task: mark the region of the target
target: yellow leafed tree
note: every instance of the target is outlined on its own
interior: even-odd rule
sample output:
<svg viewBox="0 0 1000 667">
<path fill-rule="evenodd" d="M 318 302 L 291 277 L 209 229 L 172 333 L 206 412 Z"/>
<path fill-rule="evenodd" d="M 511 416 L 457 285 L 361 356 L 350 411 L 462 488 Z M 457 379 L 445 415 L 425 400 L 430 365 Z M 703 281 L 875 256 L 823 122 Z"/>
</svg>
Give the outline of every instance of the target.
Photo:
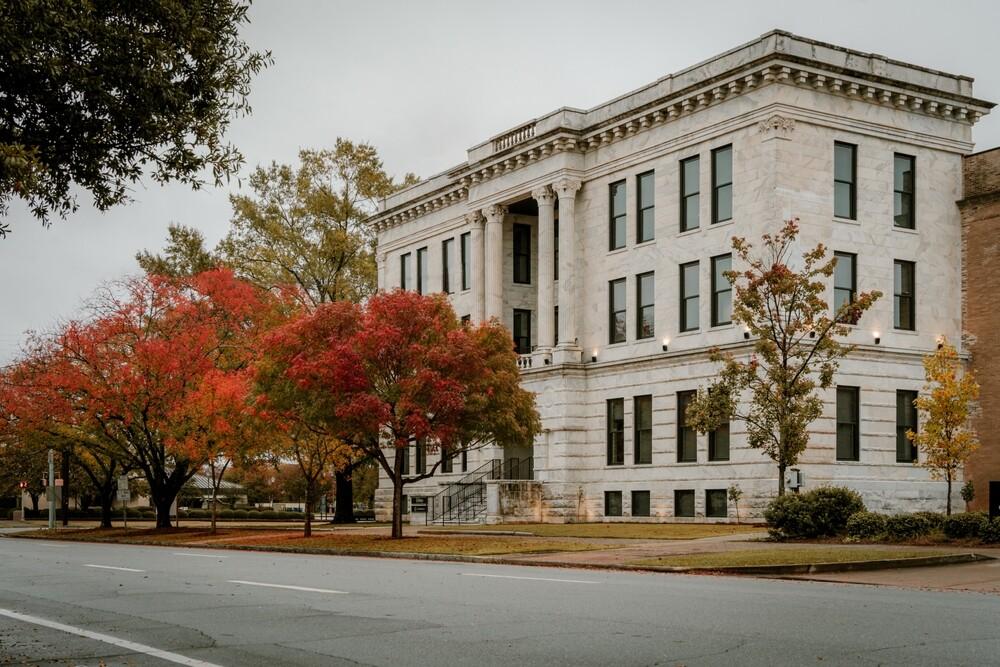
<svg viewBox="0 0 1000 667">
<path fill-rule="evenodd" d="M 908 431 L 907 436 L 920 451 L 919 464 L 929 469 L 934 479 L 944 479 L 947 483 L 947 514 L 951 515 L 951 499 L 953 482 L 969 457 L 979 446 L 977 434 L 969 425 L 969 418 L 974 405 L 979 396 L 979 385 L 972 371 L 961 373 L 961 365 L 955 348 L 944 339 L 935 353 L 925 356 L 924 363 L 926 382 L 923 393 L 914 401 L 921 415 L 919 432 Z"/>
</svg>

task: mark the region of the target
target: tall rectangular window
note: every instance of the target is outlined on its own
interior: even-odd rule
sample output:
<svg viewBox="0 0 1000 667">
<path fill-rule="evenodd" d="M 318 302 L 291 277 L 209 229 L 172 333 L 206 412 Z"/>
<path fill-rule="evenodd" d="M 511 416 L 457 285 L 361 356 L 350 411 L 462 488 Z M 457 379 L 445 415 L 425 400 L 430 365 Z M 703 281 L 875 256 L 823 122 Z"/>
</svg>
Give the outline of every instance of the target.
<svg viewBox="0 0 1000 667">
<path fill-rule="evenodd" d="M 679 517 L 695 517 L 695 494 L 694 490 L 675 490 L 674 495 L 674 516 Z"/>
<path fill-rule="evenodd" d="M 895 260 L 894 265 L 894 328 L 904 330 L 915 330 L 915 264 L 909 261 Z"/>
<path fill-rule="evenodd" d="M 401 474 L 408 475 L 410 471 L 410 454 L 412 443 L 412 439 L 403 450 L 402 457 Z"/>
<path fill-rule="evenodd" d="M 531 241 L 531 226 L 524 224 L 513 224 L 513 282 L 520 284 L 530 284 L 531 280 L 530 275 Z"/>
<path fill-rule="evenodd" d="M 605 501 L 604 516 L 622 516 L 622 491 L 605 491 Z"/>
<path fill-rule="evenodd" d="M 559 280 L 559 220 L 557 216 L 554 221 L 554 234 L 553 257 L 553 280 Z"/>
<path fill-rule="evenodd" d="M 677 462 L 697 462 L 697 435 L 695 429 L 688 425 L 686 413 L 688 407 L 696 396 L 696 391 L 679 391 L 677 395 Z"/>
<path fill-rule="evenodd" d="M 461 472 L 468 472 L 468 450 L 464 449 L 461 453 Z"/>
<path fill-rule="evenodd" d="M 915 157 L 902 154 L 894 154 L 894 226 L 902 228 L 915 229 Z"/>
<path fill-rule="evenodd" d="M 647 489 L 640 491 L 631 491 L 631 516 L 636 517 L 650 517 L 650 493 Z"/>
<path fill-rule="evenodd" d="M 731 270 L 732 262 L 731 254 L 716 256 L 711 259 L 712 276 L 711 280 L 712 300 L 712 327 L 731 323 L 732 311 L 732 286 L 725 273 Z"/>
<path fill-rule="evenodd" d="M 835 142 L 834 149 L 834 217 L 856 220 L 856 155 L 857 147 L 852 144 Z"/>
<path fill-rule="evenodd" d="M 553 340 L 550 345 L 554 346 L 557 345 L 559 341 L 559 307 L 555 305 L 554 310 L 553 320 L 554 326 L 554 336 Z"/>
<path fill-rule="evenodd" d="M 400 256 L 400 289 L 406 290 L 412 288 L 411 271 L 411 253 L 406 253 Z"/>
<path fill-rule="evenodd" d="M 426 473 L 426 441 L 421 439 L 416 442 L 416 474 L 421 475 Z"/>
<path fill-rule="evenodd" d="M 460 240 L 461 264 L 461 284 L 462 290 L 467 290 L 471 288 L 471 233 L 467 232 L 461 235 Z"/>
<path fill-rule="evenodd" d="M 617 343 L 626 341 L 626 282 L 625 278 L 609 281 L 609 343 Z"/>
<path fill-rule="evenodd" d="M 527 354 L 531 352 L 531 311 L 523 309 L 514 309 L 513 314 L 513 336 L 515 347 L 515 352 L 519 354 Z"/>
<path fill-rule="evenodd" d="M 652 395 L 635 396 L 633 409 L 634 427 L 634 464 L 651 464 L 652 438 Z"/>
<path fill-rule="evenodd" d="M 712 209 L 713 213 L 712 222 L 717 223 L 732 220 L 733 205 L 732 145 L 730 145 L 713 150 L 712 155 Z"/>
<path fill-rule="evenodd" d="M 453 473 L 453 458 L 448 449 L 443 446 L 440 447 L 441 461 L 440 469 L 443 474 Z"/>
<path fill-rule="evenodd" d="M 606 410 L 607 461 L 607 465 L 624 465 L 624 398 L 607 399 Z"/>
<path fill-rule="evenodd" d="M 837 420 L 836 443 L 836 454 L 837 460 L 846 461 L 859 461 L 859 391 L 858 387 L 838 386 L 836 390 L 836 416 Z"/>
<path fill-rule="evenodd" d="M 681 218 L 680 231 L 683 232 L 695 229 L 699 227 L 700 194 L 699 171 L 700 160 L 698 155 L 681 161 L 680 166 L 680 191 L 681 209 L 680 214 Z"/>
<path fill-rule="evenodd" d="M 697 330 L 699 326 L 699 261 L 694 261 L 680 266 L 680 328 L 681 332 Z"/>
<path fill-rule="evenodd" d="M 637 302 L 636 339 L 652 338 L 655 334 L 655 323 L 654 319 L 655 299 L 654 291 L 655 287 L 653 271 L 636 276 L 636 296 Z"/>
<path fill-rule="evenodd" d="M 709 433 L 708 454 L 709 461 L 726 461 L 730 460 L 730 423 L 728 419 L 722 423 L 713 431 Z"/>
<path fill-rule="evenodd" d="M 417 250 L 417 280 L 416 289 L 419 294 L 425 294 L 429 287 L 428 270 L 428 249 L 425 247 Z"/>
<path fill-rule="evenodd" d="M 843 306 L 854 302 L 856 295 L 856 255 L 851 253 L 835 252 L 834 287 L 834 314 L 838 313 Z M 850 316 L 845 323 L 856 324 L 858 319 Z"/>
<path fill-rule="evenodd" d="M 446 293 L 453 293 L 451 281 L 454 239 L 447 239 L 442 242 L 442 291 Z"/>
<path fill-rule="evenodd" d="M 914 462 L 917 457 L 917 450 L 907 436 L 908 431 L 918 432 L 918 418 L 917 409 L 914 403 L 918 395 L 917 391 L 907 390 L 897 390 L 896 395 L 896 462 Z"/>
<path fill-rule="evenodd" d="M 711 489 L 705 491 L 705 516 L 712 518 L 724 518 L 728 516 L 727 499 L 727 489 Z"/>
<path fill-rule="evenodd" d="M 610 212 L 609 227 L 609 250 L 615 250 L 626 246 L 626 181 L 620 181 L 610 184 L 609 189 L 609 208 Z"/>
<path fill-rule="evenodd" d="M 636 176 L 637 194 L 637 214 L 636 243 L 642 243 L 655 239 L 654 175 L 654 171 L 650 171 Z"/>
</svg>

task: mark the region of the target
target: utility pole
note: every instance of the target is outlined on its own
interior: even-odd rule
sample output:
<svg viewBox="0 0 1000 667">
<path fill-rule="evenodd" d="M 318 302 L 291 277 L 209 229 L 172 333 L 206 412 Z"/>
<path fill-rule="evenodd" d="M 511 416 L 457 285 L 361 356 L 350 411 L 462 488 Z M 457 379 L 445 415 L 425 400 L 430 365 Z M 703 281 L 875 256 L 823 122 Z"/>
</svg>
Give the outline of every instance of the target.
<svg viewBox="0 0 1000 667">
<path fill-rule="evenodd" d="M 54 450 L 50 448 L 48 451 L 48 485 L 47 489 L 48 511 L 48 527 L 51 531 L 55 529 L 56 511 L 55 505 L 56 499 L 54 456 Z"/>
</svg>

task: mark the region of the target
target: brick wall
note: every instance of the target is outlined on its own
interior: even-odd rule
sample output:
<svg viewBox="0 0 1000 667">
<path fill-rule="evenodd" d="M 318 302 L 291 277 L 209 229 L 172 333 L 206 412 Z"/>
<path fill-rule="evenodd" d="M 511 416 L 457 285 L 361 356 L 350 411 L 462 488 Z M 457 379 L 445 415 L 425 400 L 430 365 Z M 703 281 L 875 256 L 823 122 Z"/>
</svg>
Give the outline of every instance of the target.
<svg viewBox="0 0 1000 667">
<path fill-rule="evenodd" d="M 980 413 L 974 421 L 982 445 L 967 464 L 966 478 L 974 481 L 976 493 L 973 509 L 987 509 L 989 480 L 1000 481 L 1000 148 L 965 156 L 963 167 L 964 198 L 958 202 L 962 218 L 963 270 L 963 316 L 966 342 L 971 353 L 971 367 L 976 371 L 981 386 Z"/>
</svg>

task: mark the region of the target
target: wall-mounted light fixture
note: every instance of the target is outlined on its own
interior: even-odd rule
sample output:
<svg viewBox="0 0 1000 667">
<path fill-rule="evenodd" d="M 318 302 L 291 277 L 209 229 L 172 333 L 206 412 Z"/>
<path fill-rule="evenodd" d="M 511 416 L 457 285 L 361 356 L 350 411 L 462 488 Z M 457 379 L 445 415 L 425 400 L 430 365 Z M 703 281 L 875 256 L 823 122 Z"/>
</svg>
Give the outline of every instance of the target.
<svg viewBox="0 0 1000 667">
<path fill-rule="evenodd" d="M 744 328 L 743 335 L 743 336 L 745 340 L 749 340 L 750 338 L 750 332 L 748 328 Z"/>
<path fill-rule="evenodd" d="M 880 342 L 880 334 L 878 331 L 874 331 L 876 332 L 873 332 L 874 344 L 879 346 Z"/>
<path fill-rule="evenodd" d="M 598 348 L 594 348 L 592 352 L 591 362 L 597 362 L 598 354 Z"/>
<path fill-rule="evenodd" d="M 939 335 L 936 339 L 937 347 L 938 350 L 942 349 L 944 345 L 945 340 L 943 335 Z"/>
<path fill-rule="evenodd" d="M 665 337 L 662 341 L 662 351 L 666 352 L 668 351 L 669 341 L 670 341 L 669 337 Z"/>
</svg>

